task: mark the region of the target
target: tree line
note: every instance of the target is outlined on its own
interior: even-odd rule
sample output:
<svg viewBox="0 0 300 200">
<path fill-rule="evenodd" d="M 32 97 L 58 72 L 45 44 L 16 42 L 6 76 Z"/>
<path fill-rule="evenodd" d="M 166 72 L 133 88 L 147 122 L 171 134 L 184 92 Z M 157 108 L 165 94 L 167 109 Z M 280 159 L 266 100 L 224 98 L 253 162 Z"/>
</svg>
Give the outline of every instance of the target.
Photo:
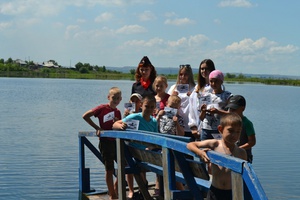
<svg viewBox="0 0 300 200">
<path fill-rule="evenodd" d="M 36 78 L 59 78 L 94 79 L 109 79 L 113 80 L 126 79 L 134 80 L 135 68 L 130 69 L 128 73 L 124 73 L 119 71 L 106 69 L 106 66 L 90 65 L 92 64 L 79 62 L 75 64 L 75 68 L 71 68 L 63 67 L 54 60 L 47 61 L 48 63 L 52 63 L 54 67 L 46 67 L 42 64 L 37 64 L 36 62 L 30 61 L 21 62 L 17 60 L 13 60 L 11 57 L 6 60 L 2 58 L 0 60 L 0 77 L 29 77 Z M 225 80 L 228 82 L 253 82 L 272 85 L 285 85 L 300 86 L 300 80 L 279 78 L 268 78 L 248 77 L 242 74 L 226 73 L 225 76 Z M 177 74 L 160 74 L 166 76 L 170 80 L 177 80 Z M 195 80 L 197 80 L 197 74 L 195 74 Z"/>
</svg>

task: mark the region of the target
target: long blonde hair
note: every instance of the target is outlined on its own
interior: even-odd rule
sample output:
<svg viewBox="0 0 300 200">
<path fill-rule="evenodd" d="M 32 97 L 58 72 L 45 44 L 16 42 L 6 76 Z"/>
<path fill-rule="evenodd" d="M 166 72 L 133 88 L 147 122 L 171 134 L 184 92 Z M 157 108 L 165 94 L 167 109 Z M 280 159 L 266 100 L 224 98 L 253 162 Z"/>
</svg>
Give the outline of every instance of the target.
<svg viewBox="0 0 300 200">
<path fill-rule="evenodd" d="M 196 84 L 195 83 L 192 69 L 190 65 L 188 64 L 184 65 L 180 65 L 179 67 L 179 71 L 178 72 L 176 85 L 181 84 L 180 81 L 180 74 L 184 69 L 188 75 L 188 79 L 189 83 L 188 83 L 190 88 L 196 87 L 195 86 Z"/>
</svg>

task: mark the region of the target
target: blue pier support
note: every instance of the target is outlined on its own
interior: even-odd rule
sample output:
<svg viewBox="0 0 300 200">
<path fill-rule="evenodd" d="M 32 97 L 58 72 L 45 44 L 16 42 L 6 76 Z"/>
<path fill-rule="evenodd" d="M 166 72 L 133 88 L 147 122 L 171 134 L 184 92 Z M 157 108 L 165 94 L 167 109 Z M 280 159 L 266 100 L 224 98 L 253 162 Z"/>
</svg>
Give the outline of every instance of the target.
<svg viewBox="0 0 300 200">
<path fill-rule="evenodd" d="M 85 151 L 84 147 L 86 138 L 84 137 L 80 137 L 79 140 L 79 177 L 79 190 L 84 193 L 94 192 L 95 190 L 90 188 L 90 170 L 89 168 L 85 168 Z"/>
</svg>

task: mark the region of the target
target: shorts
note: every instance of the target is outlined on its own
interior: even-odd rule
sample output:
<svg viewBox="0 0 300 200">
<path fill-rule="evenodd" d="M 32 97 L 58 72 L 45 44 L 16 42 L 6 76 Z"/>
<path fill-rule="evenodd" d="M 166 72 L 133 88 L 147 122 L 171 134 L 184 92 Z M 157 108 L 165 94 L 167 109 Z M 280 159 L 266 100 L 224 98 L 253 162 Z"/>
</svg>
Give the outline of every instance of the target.
<svg viewBox="0 0 300 200">
<path fill-rule="evenodd" d="M 202 129 L 201 135 L 200 140 L 201 138 L 201 141 L 209 139 L 214 139 L 214 138 L 212 134 L 221 134 L 217 131 L 219 130 L 214 130 Z"/>
<path fill-rule="evenodd" d="M 116 153 L 116 142 L 117 141 L 113 140 L 100 139 L 99 144 L 99 149 L 103 158 L 103 161 L 105 168 L 106 171 L 113 170 L 114 170 L 114 160 L 115 162 L 117 158 Z"/>
<path fill-rule="evenodd" d="M 210 190 L 208 191 L 206 200 L 232 200 L 232 190 L 225 190 L 219 189 L 211 185 Z"/>
</svg>

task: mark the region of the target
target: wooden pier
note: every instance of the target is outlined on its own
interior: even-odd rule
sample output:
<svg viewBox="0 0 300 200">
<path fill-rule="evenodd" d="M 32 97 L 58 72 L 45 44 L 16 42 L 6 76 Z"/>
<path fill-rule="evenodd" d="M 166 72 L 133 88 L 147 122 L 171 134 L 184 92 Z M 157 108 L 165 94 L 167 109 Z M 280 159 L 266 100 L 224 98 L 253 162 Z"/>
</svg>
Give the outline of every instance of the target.
<svg viewBox="0 0 300 200">
<path fill-rule="evenodd" d="M 152 189 L 145 186 L 140 176 L 140 171 L 145 170 L 153 172 L 161 177 L 160 187 L 162 191 L 160 199 L 164 199 L 168 200 L 175 199 L 196 199 L 203 200 L 210 186 L 209 176 L 206 170 L 205 164 L 198 159 L 190 159 L 196 156 L 185 147 L 189 139 L 185 137 L 167 135 L 149 132 L 135 131 L 113 131 L 104 131 L 101 137 L 111 137 L 116 138 L 117 144 L 117 170 L 119 199 L 126 200 L 126 187 L 125 174 L 133 174 L 139 190 L 146 200 L 154 199 Z M 233 200 L 243 200 L 243 184 L 247 187 L 251 194 L 253 199 L 258 200 L 266 200 L 267 198 L 265 193 L 250 163 L 246 161 L 233 157 L 217 153 L 209 150 L 208 155 L 212 163 L 225 167 L 231 170 L 232 176 L 232 182 Z M 85 168 L 85 146 L 102 162 L 102 158 L 97 148 L 90 143 L 87 137 L 95 137 L 95 132 L 79 132 L 79 191 L 83 199 L 108 199 L 108 195 L 88 195 L 97 191 L 91 191 L 90 184 L 90 177 L 89 168 Z M 161 152 L 146 150 L 133 144 L 140 143 L 150 145 L 154 145 L 160 148 Z M 181 182 L 186 186 L 186 190 L 176 190 L 176 182 Z M 125 166 L 125 161 L 129 165 Z"/>
</svg>

